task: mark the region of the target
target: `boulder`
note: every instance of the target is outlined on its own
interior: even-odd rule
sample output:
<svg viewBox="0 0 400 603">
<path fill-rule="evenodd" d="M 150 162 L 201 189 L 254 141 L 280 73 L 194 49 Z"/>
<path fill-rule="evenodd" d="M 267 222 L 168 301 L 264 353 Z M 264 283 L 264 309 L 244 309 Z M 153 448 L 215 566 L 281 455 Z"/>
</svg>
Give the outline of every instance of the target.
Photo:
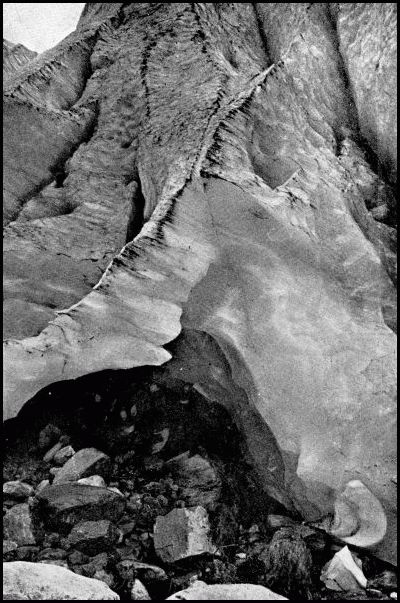
<svg viewBox="0 0 400 603">
<path fill-rule="evenodd" d="M 68 531 L 75 525 L 81 521 L 107 519 L 111 521 L 117 521 L 123 514 L 126 503 L 124 498 L 104 488 L 72 483 L 47 486 L 36 495 L 37 511 L 47 527 L 56 531 Z"/>
<path fill-rule="evenodd" d="M 57 453 L 58 452 L 63 448 L 63 444 L 59 441 L 51 447 L 46 453 L 43 458 L 44 462 L 50 463 L 54 458 Z"/>
<path fill-rule="evenodd" d="M 137 579 L 135 579 L 133 584 L 130 590 L 130 596 L 131 600 L 151 600 L 151 598 L 147 590 L 143 584 Z"/>
<path fill-rule="evenodd" d="M 262 586 L 251 584 L 222 584 L 208 585 L 201 581 L 197 581 L 187 589 L 178 592 L 167 598 L 167 600 L 287 600 L 286 597 L 280 595 Z"/>
<path fill-rule="evenodd" d="M 353 556 L 347 546 L 338 551 L 333 557 L 323 568 L 320 579 L 325 584 L 328 589 L 336 591 L 355 592 L 364 592 L 367 586 L 367 580 L 362 571 L 362 563 L 355 555 Z"/>
<path fill-rule="evenodd" d="M 97 521 L 89 521 L 81 522 L 74 527 L 69 535 L 68 540 L 71 546 L 80 551 L 89 555 L 96 555 L 101 552 L 109 550 L 114 543 L 118 540 L 118 529 L 108 520 L 101 520 Z"/>
<path fill-rule="evenodd" d="M 193 506 L 200 505 L 208 509 L 212 508 L 220 497 L 221 491 L 221 480 L 216 471 L 209 461 L 198 454 L 190 456 L 184 453 L 168 461 L 166 465 L 171 472 L 175 482 L 180 488 L 180 498 L 186 502 L 188 506 Z"/>
<path fill-rule="evenodd" d="M 17 561 L 13 562 L 3 563 L 3 600 L 10 600 L 119 600 L 119 596 L 101 581 L 80 576 L 65 568 L 54 564 L 34 563 Z"/>
<path fill-rule="evenodd" d="M 94 556 L 89 559 L 87 556 L 85 562 L 80 564 L 81 566 L 82 575 L 89 577 L 94 577 L 95 573 L 100 571 L 105 570 L 108 564 L 108 557 L 107 553 L 103 552 L 98 554 Z M 72 559 L 75 557 L 69 556 L 70 563 L 72 563 Z M 78 555 L 80 551 L 75 551 Z"/>
<path fill-rule="evenodd" d="M 37 485 L 35 493 L 37 494 L 42 490 L 49 485 L 50 485 L 50 481 L 48 480 L 43 480 Z"/>
<path fill-rule="evenodd" d="M 75 451 L 72 447 L 72 446 L 69 445 L 59 449 L 56 453 L 53 458 L 53 462 L 57 465 L 61 466 L 65 464 L 69 459 L 75 455 Z"/>
<path fill-rule="evenodd" d="M 57 484 L 73 482 L 85 477 L 96 474 L 100 475 L 105 478 L 108 478 L 111 470 L 111 462 L 109 457 L 102 452 L 94 448 L 86 448 L 78 451 L 73 457 L 69 459 L 56 475 L 53 483 Z"/>
<path fill-rule="evenodd" d="M 18 504 L 9 509 L 3 518 L 3 530 L 4 538 L 16 542 L 19 546 L 36 544 L 36 539 L 33 530 L 33 525 L 29 506 L 26 502 L 21 504 Z"/>
<path fill-rule="evenodd" d="M 206 553 L 214 553 L 216 549 L 210 539 L 210 528 L 207 511 L 202 507 L 198 506 L 193 508 L 186 508 L 174 509 L 166 515 L 157 517 L 154 528 L 154 547 L 157 555 L 166 563 L 172 563 L 181 559 Z"/>
<path fill-rule="evenodd" d="M 25 501 L 33 494 L 34 490 L 32 486 L 23 482 L 18 480 L 14 481 L 7 482 L 3 484 L 3 497 L 6 501 L 7 499 L 16 500 Z"/>
<path fill-rule="evenodd" d="M 87 477 L 77 480 L 77 484 L 87 485 L 106 488 L 106 483 L 104 479 L 99 475 L 92 475 L 88 477 Z"/>
</svg>

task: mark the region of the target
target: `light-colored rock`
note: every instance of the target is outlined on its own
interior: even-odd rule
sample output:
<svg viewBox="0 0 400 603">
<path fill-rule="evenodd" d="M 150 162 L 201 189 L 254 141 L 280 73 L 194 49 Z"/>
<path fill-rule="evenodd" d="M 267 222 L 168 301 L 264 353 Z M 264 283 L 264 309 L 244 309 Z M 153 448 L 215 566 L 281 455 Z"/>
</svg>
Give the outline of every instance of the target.
<svg viewBox="0 0 400 603">
<path fill-rule="evenodd" d="M 155 432 L 154 431 L 154 435 L 157 439 L 157 441 L 153 444 L 152 449 L 152 454 L 156 454 L 160 452 L 164 447 L 168 441 L 170 432 L 169 428 L 163 428 L 162 430 Z"/>
<path fill-rule="evenodd" d="M 48 480 L 42 480 L 38 485 L 35 492 L 37 494 L 40 492 L 50 484 L 50 481 Z"/>
<path fill-rule="evenodd" d="M 74 456 L 75 452 L 76 451 L 72 448 L 73 447 L 69 445 L 62 448 L 57 451 L 53 458 L 53 462 L 57 465 L 61 466 L 65 464 L 70 458 Z"/>
<path fill-rule="evenodd" d="M 111 486 L 107 488 L 108 490 L 117 494 L 122 497 L 124 497 L 123 493 L 117 488 L 117 487 Z"/>
<path fill-rule="evenodd" d="M 112 545 L 118 540 L 118 532 L 115 526 L 108 520 L 99 520 L 97 521 L 87 521 L 81 522 L 74 526 L 68 537 L 69 543 L 76 549 L 84 553 L 92 556 L 111 549 Z"/>
<path fill-rule="evenodd" d="M 48 463 L 52 462 L 55 456 L 63 447 L 62 443 L 61 442 L 57 442 L 49 451 L 47 451 L 43 458 L 44 461 Z"/>
<path fill-rule="evenodd" d="M 97 580 L 80 576 L 65 568 L 52 564 L 20 562 L 3 563 L 3 598 L 13 600 L 29 599 L 36 600 L 119 600 L 119 596 L 103 583 Z"/>
<path fill-rule="evenodd" d="M 165 516 L 158 516 L 154 528 L 154 547 L 157 555 L 165 562 L 170 563 L 189 557 L 199 555 L 206 553 L 212 553 L 216 550 L 210 539 L 210 527 L 207 512 L 203 507 L 198 506 L 191 508 L 186 508 L 174 509 Z"/>
<path fill-rule="evenodd" d="M 151 600 L 151 598 L 147 590 L 143 584 L 137 579 L 135 579 L 130 591 L 131 600 Z"/>
<path fill-rule="evenodd" d="M 361 563 L 358 559 L 354 558 L 347 546 L 336 553 L 332 560 L 327 563 L 324 567 L 321 574 L 321 581 L 323 581 L 328 589 L 339 591 L 347 591 L 364 592 L 367 586 L 367 580 L 363 573 Z"/>
<path fill-rule="evenodd" d="M 109 457 L 102 452 L 94 448 L 86 448 L 80 450 L 66 462 L 57 474 L 53 483 L 58 484 L 76 481 L 80 479 L 97 473 L 103 477 L 108 477 L 110 471 L 111 463 Z"/>
<path fill-rule="evenodd" d="M 77 482 L 79 484 L 93 486 L 106 488 L 106 483 L 104 479 L 99 475 L 91 475 L 91 476 L 79 479 Z"/>
<path fill-rule="evenodd" d="M 15 480 L 17 481 L 12 481 L 3 483 L 3 495 L 4 499 L 21 500 L 26 500 L 32 495 L 34 491 L 33 487 L 19 480 Z"/>
<path fill-rule="evenodd" d="M 166 600 L 287 600 L 286 597 L 281 596 L 262 586 L 251 584 L 222 584 L 208 585 L 201 581 L 197 581 L 188 588 L 173 594 Z"/>
<path fill-rule="evenodd" d="M 16 542 L 20 546 L 36 544 L 36 539 L 33 530 L 33 525 L 28 503 L 23 503 L 12 506 L 12 508 L 8 510 L 3 518 L 3 530 L 4 538 Z"/>
</svg>

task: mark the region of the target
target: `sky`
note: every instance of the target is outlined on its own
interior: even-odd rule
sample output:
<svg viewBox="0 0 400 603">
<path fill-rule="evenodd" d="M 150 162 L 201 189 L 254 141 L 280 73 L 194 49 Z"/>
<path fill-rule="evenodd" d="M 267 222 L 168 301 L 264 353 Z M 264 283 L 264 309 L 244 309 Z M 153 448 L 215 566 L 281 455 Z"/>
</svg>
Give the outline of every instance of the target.
<svg viewBox="0 0 400 603">
<path fill-rule="evenodd" d="M 29 49 L 40 53 L 54 46 L 75 29 L 85 3 L 3 3 L 3 38 L 14 43 L 21 43 Z"/>
</svg>

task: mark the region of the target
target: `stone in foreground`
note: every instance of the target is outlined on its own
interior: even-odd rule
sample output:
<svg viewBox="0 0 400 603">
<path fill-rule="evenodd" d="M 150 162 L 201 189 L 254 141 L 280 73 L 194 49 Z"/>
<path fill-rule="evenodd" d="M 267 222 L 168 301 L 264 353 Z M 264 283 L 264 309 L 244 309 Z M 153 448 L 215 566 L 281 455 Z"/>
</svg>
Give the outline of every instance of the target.
<svg viewBox="0 0 400 603">
<path fill-rule="evenodd" d="M 37 511 L 47 526 L 56 531 L 66 531 L 81 521 L 94 521 L 104 519 L 116 522 L 123 514 L 126 503 L 124 498 L 104 488 L 73 483 L 69 484 L 52 485 L 44 488 L 36 495 L 37 505 Z"/>
<path fill-rule="evenodd" d="M 197 581 L 193 585 L 186 589 L 178 592 L 167 598 L 167 600 L 288 600 L 285 598 L 262 586 L 250 584 L 222 584 L 208 585 L 201 581 Z"/>
<path fill-rule="evenodd" d="M 187 508 L 175 509 L 166 515 L 157 517 L 154 529 L 154 544 L 155 550 L 160 559 L 167 563 L 172 563 L 181 559 L 206 553 L 214 553 L 216 549 L 211 542 L 209 537 L 210 527 L 207 512 L 203 507 L 199 506 L 192 508 Z"/>
<path fill-rule="evenodd" d="M 18 504 L 9 509 L 3 519 L 3 526 L 4 538 L 15 542 L 19 546 L 36 544 L 36 540 L 33 532 L 32 519 L 30 513 L 29 505 L 26 502 L 21 504 Z"/>
<path fill-rule="evenodd" d="M 78 550 L 91 556 L 109 550 L 118 538 L 118 532 L 115 526 L 109 520 L 101 520 L 99 521 L 91 521 L 81 522 L 73 528 L 68 538 L 71 545 Z"/>
<path fill-rule="evenodd" d="M 144 585 L 137 579 L 135 579 L 135 580 L 132 587 L 130 592 L 131 600 L 151 600 L 151 597 L 150 597 L 148 592 Z"/>
<path fill-rule="evenodd" d="M 24 501 L 28 499 L 32 495 L 34 490 L 32 486 L 23 482 L 18 480 L 14 481 L 10 481 L 3 484 L 3 497 L 6 501 L 7 499 Z"/>
<path fill-rule="evenodd" d="M 86 448 L 78 451 L 73 457 L 68 460 L 55 477 L 53 484 L 57 484 L 73 482 L 85 477 L 95 474 L 101 475 L 102 477 L 107 478 L 110 472 L 111 464 L 109 457 L 102 452 L 94 448 Z"/>
<path fill-rule="evenodd" d="M 57 565 L 26 562 L 3 562 L 3 600 L 119 600 L 119 596 L 101 581 L 80 576 L 65 568 Z"/>
</svg>

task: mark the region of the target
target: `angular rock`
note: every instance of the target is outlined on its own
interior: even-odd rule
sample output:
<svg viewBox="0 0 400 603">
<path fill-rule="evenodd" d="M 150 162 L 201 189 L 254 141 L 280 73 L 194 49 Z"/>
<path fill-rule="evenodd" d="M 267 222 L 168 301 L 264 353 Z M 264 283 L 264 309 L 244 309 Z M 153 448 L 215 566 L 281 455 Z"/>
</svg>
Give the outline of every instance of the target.
<svg viewBox="0 0 400 603">
<path fill-rule="evenodd" d="M 361 568 L 361 562 L 353 556 L 347 546 L 336 553 L 332 560 L 325 564 L 321 574 L 321 581 L 323 581 L 328 589 L 336 591 L 355 592 L 364 592 L 367 586 L 367 580 Z"/>
<path fill-rule="evenodd" d="M 28 484 L 22 482 L 18 480 L 14 481 L 7 482 L 3 484 L 3 498 L 7 500 L 7 499 L 23 501 L 28 499 L 34 493 L 34 488 Z"/>
<path fill-rule="evenodd" d="M 18 504 L 9 509 L 3 519 L 3 532 L 5 538 L 15 542 L 20 546 L 27 545 L 36 545 L 36 539 L 33 530 L 33 524 L 29 506 L 26 502 L 21 504 Z"/>
<path fill-rule="evenodd" d="M 54 456 L 53 461 L 55 464 L 61 466 L 65 464 L 70 458 L 74 456 L 75 452 L 76 451 L 72 448 L 73 447 L 69 445 L 59 449 Z"/>
<path fill-rule="evenodd" d="M 94 448 L 87 448 L 79 450 L 72 458 L 70 458 L 60 470 L 54 480 L 54 484 L 73 482 L 85 477 L 96 474 L 100 475 L 104 478 L 108 479 L 111 469 L 111 460 L 106 454 Z"/>
<path fill-rule="evenodd" d="M 89 561 L 89 557 L 81 552 L 79 551 L 72 551 L 68 556 L 69 563 L 72 565 L 81 565 L 85 564 Z"/>
<path fill-rule="evenodd" d="M 188 506 L 193 506 L 200 505 L 208 509 L 213 508 L 220 497 L 221 491 L 221 480 L 216 471 L 209 461 L 198 454 L 187 457 L 184 453 L 168 461 L 166 465 L 171 472 L 175 482 L 180 488 L 180 498 L 184 500 Z"/>
<path fill-rule="evenodd" d="M 67 531 L 81 521 L 106 519 L 116 522 L 122 515 L 126 506 L 126 502 L 124 498 L 104 488 L 71 483 L 72 484 L 61 484 L 48 486 L 36 495 L 37 505 L 37 511 L 47 527 L 56 531 Z"/>
<path fill-rule="evenodd" d="M 81 564 L 82 575 L 89 577 L 94 577 L 95 573 L 103 570 L 107 567 L 108 563 L 108 557 L 107 553 L 103 552 L 103 553 L 98 554 L 91 558 L 90 561 L 86 557 L 86 562 L 83 564 Z M 71 558 L 74 559 L 70 555 L 69 560 L 72 564 Z M 75 553 L 79 553 L 79 551 L 75 551 Z"/>
<path fill-rule="evenodd" d="M 87 485 L 106 488 L 106 483 L 104 479 L 99 475 L 92 475 L 88 477 L 87 477 L 77 480 L 77 484 Z"/>
<path fill-rule="evenodd" d="M 58 442 L 51 447 L 46 453 L 43 458 L 44 462 L 50 463 L 54 458 L 58 451 L 62 449 L 63 445 L 62 443 L 58 441 Z"/>
<path fill-rule="evenodd" d="M 287 600 L 286 597 L 280 595 L 262 586 L 250 584 L 222 584 L 208 585 L 201 581 L 196 581 L 193 585 L 186 589 L 178 592 L 167 598 L 167 600 Z"/>
<path fill-rule="evenodd" d="M 151 598 L 147 590 L 143 584 L 137 579 L 135 579 L 133 584 L 130 590 L 130 596 L 131 600 L 151 600 Z"/>
<path fill-rule="evenodd" d="M 36 486 L 35 494 L 37 494 L 42 490 L 49 485 L 50 485 L 50 481 L 48 480 L 43 480 L 38 484 L 37 488 Z"/>
<path fill-rule="evenodd" d="M 206 553 L 214 553 L 216 549 L 210 539 L 210 528 L 207 511 L 202 507 L 198 506 L 193 508 L 174 509 L 165 516 L 158 516 L 154 528 L 154 547 L 157 555 L 166 563 L 172 563 L 181 559 Z"/>
<path fill-rule="evenodd" d="M 119 596 L 103 583 L 99 581 L 80 576 L 65 568 L 53 564 L 18 562 L 3 563 L 3 599 L 16 600 L 27 599 L 40 600 L 119 600 Z"/>
<path fill-rule="evenodd" d="M 117 488 L 115 487 L 108 487 L 107 489 L 110 491 L 115 493 L 121 497 L 124 497 L 123 493 Z"/>
<path fill-rule="evenodd" d="M 81 522 L 74 527 L 69 535 L 68 539 L 72 547 L 88 555 L 94 555 L 110 549 L 113 544 L 118 540 L 118 529 L 108 520 L 101 520 L 97 521 L 91 521 Z"/>
</svg>

